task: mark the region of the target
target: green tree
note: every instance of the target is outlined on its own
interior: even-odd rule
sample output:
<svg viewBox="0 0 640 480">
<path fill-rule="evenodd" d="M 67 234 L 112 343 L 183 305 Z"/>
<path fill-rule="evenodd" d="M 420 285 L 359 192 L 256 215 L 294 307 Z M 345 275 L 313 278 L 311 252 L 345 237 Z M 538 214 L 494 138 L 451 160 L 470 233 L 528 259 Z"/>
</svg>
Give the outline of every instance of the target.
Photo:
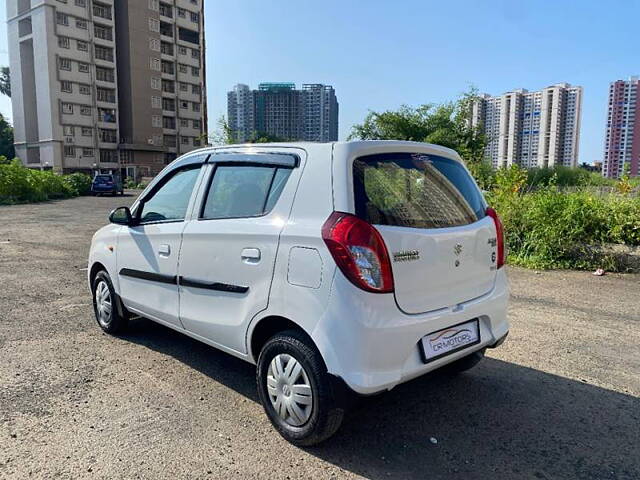
<svg viewBox="0 0 640 480">
<path fill-rule="evenodd" d="M 11 98 L 10 72 L 9 67 L 0 67 L 0 93 L 5 95 Z"/>
<path fill-rule="evenodd" d="M 3 156 L 9 159 L 13 159 L 15 157 L 14 140 L 13 129 L 11 125 L 6 121 L 4 117 L 0 113 L 0 156 Z"/>
<path fill-rule="evenodd" d="M 470 121 L 473 102 L 477 95 L 477 91 L 472 88 L 455 101 L 442 104 L 426 104 L 415 107 L 404 105 L 397 110 L 392 110 L 381 112 L 372 111 L 367 115 L 362 124 L 355 124 L 348 139 L 379 140 L 404 140 L 433 143 L 454 149 L 469 163 L 479 164 L 485 160 L 485 148 L 488 141 L 480 126 L 473 126 Z"/>
</svg>

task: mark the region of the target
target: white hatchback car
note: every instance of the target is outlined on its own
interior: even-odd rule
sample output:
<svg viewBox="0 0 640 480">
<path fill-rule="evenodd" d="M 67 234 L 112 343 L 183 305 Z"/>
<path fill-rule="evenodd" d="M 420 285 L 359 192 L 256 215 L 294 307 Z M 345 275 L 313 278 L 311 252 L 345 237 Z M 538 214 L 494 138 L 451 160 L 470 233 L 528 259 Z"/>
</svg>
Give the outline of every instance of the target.
<svg viewBox="0 0 640 480">
<path fill-rule="evenodd" d="M 507 310 L 508 284 L 504 266 L 505 250 L 501 222 L 489 206 L 456 152 L 443 147 L 415 142 L 370 141 L 356 142 L 245 145 L 202 149 L 185 155 L 163 169 L 130 208 L 122 207 L 111 212 L 109 225 L 99 230 L 92 240 L 88 273 L 97 321 L 105 332 L 120 332 L 131 315 L 146 317 L 257 365 L 257 389 L 265 411 L 278 432 L 296 445 L 311 446 L 331 436 L 341 426 L 349 391 L 364 395 L 388 390 L 401 383 L 446 365 L 453 372 L 470 368 L 483 357 L 485 349 L 499 346 L 508 334 Z"/>
</svg>

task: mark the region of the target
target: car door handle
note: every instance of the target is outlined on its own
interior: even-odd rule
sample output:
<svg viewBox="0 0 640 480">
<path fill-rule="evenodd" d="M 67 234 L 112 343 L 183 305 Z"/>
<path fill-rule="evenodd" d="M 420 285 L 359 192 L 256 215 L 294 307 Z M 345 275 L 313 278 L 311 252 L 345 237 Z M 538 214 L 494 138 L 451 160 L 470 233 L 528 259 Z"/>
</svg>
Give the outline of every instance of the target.
<svg viewBox="0 0 640 480">
<path fill-rule="evenodd" d="M 170 254 L 170 245 L 166 244 L 163 244 L 159 246 L 158 250 L 158 254 L 162 256 L 169 256 Z"/>
<path fill-rule="evenodd" d="M 259 249 L 255 248 L 246 248 L 242 250 L 241 255 L 242 260 L 246 263 L 254 264 L 259 262 L 261 258 L 261 253 Z"/>
</svg>

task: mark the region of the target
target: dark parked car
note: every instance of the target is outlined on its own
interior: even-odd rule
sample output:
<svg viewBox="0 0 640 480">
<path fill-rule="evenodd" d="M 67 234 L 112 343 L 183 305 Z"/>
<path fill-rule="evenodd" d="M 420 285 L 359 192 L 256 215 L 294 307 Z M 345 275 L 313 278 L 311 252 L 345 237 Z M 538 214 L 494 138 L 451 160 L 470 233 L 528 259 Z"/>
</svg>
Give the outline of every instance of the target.
<svg viewBox="0 0 640 480">
<path fill-rule="evenodd" d="M 124 194 L 122 179 L 119 175 L 109 174 L 99 174 L 94 177 L 91 188 L 91 191 L 94 195 L 106 193 L 110 193 L 115 196 L 117 193 Z"/>
</svg>

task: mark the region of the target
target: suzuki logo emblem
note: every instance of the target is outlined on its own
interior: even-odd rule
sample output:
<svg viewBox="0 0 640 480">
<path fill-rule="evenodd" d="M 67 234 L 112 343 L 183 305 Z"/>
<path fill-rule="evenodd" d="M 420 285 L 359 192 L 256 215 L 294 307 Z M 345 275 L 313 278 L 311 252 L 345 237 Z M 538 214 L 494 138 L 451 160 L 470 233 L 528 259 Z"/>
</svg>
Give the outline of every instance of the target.
<svg viewBox="0 0 640 480">
<path fill-rule="evenodd" d="M 462 252 L 463 248 L 461 244 L 456 244 L 454 247 L 454 252 L 458 257 Z"/>
</svg>

